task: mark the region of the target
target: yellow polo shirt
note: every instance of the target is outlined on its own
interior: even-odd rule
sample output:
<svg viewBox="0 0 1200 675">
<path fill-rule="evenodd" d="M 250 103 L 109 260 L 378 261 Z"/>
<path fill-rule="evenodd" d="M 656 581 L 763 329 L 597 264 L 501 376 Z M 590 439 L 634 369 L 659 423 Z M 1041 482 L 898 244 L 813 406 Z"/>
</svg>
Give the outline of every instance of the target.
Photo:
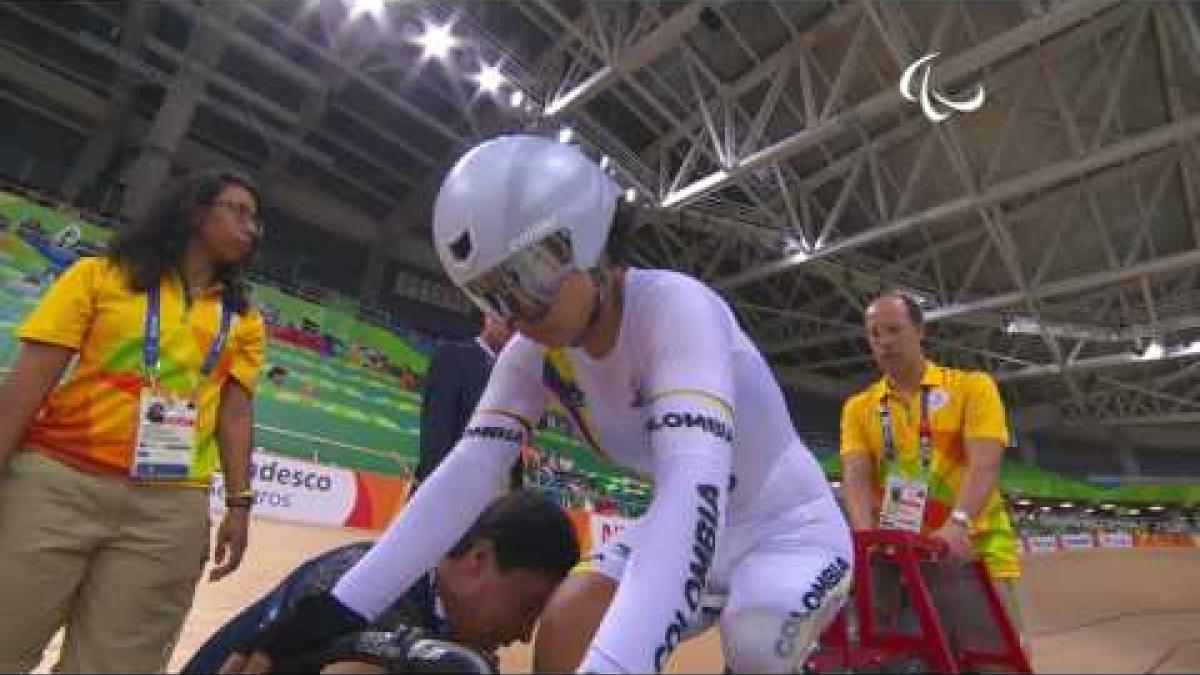
<svg viewBox="0 0 1200 675">
<path fill-rule="evenodd" d="M 1003 404 L 994 380 L 987 373 L 947 368 L 928 362 L 920 385 L 930 388 L 931 455 L 928 475 L 929 499 L 924 516 L 924 531 L 929 532 L 943 526 L 956 502 L 966 465 L 965 441 L 969 439 L 997 440 L 1006 444 L 1009 437 Z M 876 511 L 881 507 L 883 484 L 887 471 L 883 463 L 883 434 L 878 405 L 886 393 L 899 461 L 888 457 L 888 466 L 896 466 L 903 475 L 914 478 L 920 473 L 919 434 L 921 395 L 919 391 L 910 396 L 902 396 L 884 377 L 845 401 L 842 412 L 840 452 L 844 456 L 859 452 L 869 452 L 877 465 Z M 1015 578 L 1020 576 L 1019 547 L 998 487 L 989 495 L 983 508 L 974 520 L 972 537 L 977 551 L 994 578 Z"/>
<path fill-rule="evenodd" d="M 25 434 L 22 447 L 43 453 L 89 473 L 128 477 L 135 443 L 141 390 L 145 382 L 142 369 L 146 294 L 130 290 L 123 271 L 106 258 L 82 258 L 53 283 L 16 333 L 21 340 L 53 344 L 75 350 L 79 359 L 64 381 L 53 390 Z M 263 361 L 266 333 L 261 316 L 254 308 L 233 317 L 227 341 L 213 370 L 206 379 L 200 377 L 202 362 L 221 324 L 221 288 L 214 285 L 189 305 L 180 279 L 174 272 L 162 280 L 160 298 L 160 386 L 175 395 L 196 394 L 198 403 L 197 450 L 186 482 L 177 484 L 204 487 L 219 461 L 215 430 L 221 389 L 230 376 L 253 393 Z"/>
</svg>

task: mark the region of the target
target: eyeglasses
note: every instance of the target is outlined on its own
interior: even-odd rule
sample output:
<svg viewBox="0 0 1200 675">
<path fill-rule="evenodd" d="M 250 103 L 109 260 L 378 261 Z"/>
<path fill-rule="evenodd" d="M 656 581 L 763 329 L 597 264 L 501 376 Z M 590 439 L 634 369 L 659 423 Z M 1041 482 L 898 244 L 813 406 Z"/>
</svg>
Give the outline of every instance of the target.
<svg viewBox="0 0 1200 675">
<path fill-rule="evenodd" d="M 261 233 L 265 227 L 257 212 L 254 208 L 241 203 L 222 200 L 212 201 L 213 206 L 225 208 L 240 220 L 252 224 L 257 232 Z"/>
<path fill-rule="evenodd" d="M 568 274 L 575 269 L 573 251 L 568 230 L 560 230 L 515 253 L 506 260 L 482 275 L 464 284 L 466 294 L 486 313 L 490 313 L 506 323 L 518 319 L 535 322 L 547 315 L 555 296 Z"/>
</svg>

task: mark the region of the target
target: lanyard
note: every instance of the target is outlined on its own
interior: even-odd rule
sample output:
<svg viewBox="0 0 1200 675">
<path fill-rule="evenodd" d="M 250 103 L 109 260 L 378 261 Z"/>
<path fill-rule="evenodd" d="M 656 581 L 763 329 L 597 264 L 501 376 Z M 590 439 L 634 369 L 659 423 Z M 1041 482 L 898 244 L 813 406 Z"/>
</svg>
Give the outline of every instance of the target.
<svg viewBox="0 0 1200 675">
<path fill-rule="evenodd" d="M 147 304 L 145 318 L 143 349 L 143 364 L 147 372 L 157 377 L 159 365 L 161 330 L 160 289 L 156 284 L 147 288 Z M 227 303 L 222 300 L 220 326 L 209 347 L 201 367 L 201 377 L 206 378 L 214 368 L 227 340 L 232 320 L 232 313 Z"/>
<path fill-rule="evenodd" d="M 919 450 L 920 472 L 923 477 L 926 473 L 932 446 L 932 434 L 929 416 L 929 405 L 930 387 L 922 384 L 921 391 L 919 433 Z M 885 453 L 885 462 L 889 456 L 899 461 L 899 453 L 896 447 L 895 438 L 888 401 L 888 396 L 886 392 L 881 398 L 879 404 L 879 414 Z"/>
</svg>

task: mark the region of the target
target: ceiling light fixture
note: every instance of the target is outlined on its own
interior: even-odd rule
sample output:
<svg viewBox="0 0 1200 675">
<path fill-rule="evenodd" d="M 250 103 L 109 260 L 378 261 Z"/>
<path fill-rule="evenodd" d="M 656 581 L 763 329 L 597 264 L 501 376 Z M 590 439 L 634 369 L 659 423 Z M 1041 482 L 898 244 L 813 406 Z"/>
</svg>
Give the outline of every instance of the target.
<svg viewBox="0 0 1200 675">
<path fill-rule="evenodd" d="M 497 66 L 491 65 L 482 67 L 479 73 L 475 78 L 481 90 L 489 94 L 495 93 L 506 80 L 499 70 Z"/>
<path fill-rule="evenodd" d="M 363 14 L 367 14 L 378 20 L 383 18 L 384 10 L 385 0 L 354 0 L 351 7 L 350 18 L 353 19 Z"/>
<path fill-rule="evenodd" d="M 452 34 L 450 26 L 430 24 L 425 27 L 425 31 L 417 40 L 424 50 L 424 58 L 431 58 L 444 59 L 453 47 L 457 45 L 458 41 Z"/>
</svg>

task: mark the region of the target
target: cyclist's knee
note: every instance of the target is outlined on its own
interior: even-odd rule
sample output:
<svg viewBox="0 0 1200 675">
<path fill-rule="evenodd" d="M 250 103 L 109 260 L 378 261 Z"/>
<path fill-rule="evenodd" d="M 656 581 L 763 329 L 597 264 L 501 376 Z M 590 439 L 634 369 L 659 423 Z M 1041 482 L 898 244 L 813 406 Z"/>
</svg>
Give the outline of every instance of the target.
<svg viewBox="0 0 1200 675">
<path fill-rule="evenodd" d="M 804 666 L 821 632 L 827 623 L 824 612 L 787 612 L 778 609 L 756 608 L 744 608 L 728 614 L 721 620 L 721 638 L 727 671 L 737 673 L 804 673 Z"/>
</svg>

